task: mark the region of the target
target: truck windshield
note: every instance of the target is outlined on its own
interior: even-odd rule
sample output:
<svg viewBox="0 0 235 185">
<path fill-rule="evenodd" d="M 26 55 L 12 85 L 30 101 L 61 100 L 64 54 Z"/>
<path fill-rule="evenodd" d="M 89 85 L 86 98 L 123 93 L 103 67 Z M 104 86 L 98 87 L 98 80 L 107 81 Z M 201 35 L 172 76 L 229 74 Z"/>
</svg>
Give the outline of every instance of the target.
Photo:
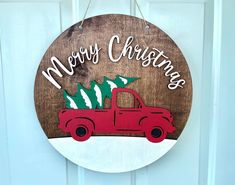
<svg viewBox="0 0 235 185">
<path fill-rule="evenodd" d="M 128 92 L 118 92 L 117 95 L 117 102 L 116 102 L 118 107 L 121 108 L 141 108 L 142 105 L 141 104 L 139 100 L 132 94 Z"/>
</svg>

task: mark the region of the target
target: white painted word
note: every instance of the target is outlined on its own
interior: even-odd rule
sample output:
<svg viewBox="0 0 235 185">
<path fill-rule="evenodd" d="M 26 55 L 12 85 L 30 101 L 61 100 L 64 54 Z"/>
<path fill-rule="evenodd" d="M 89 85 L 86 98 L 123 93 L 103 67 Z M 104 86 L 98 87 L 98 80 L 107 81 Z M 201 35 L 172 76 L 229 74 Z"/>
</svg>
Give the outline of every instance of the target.
<svg viewBox="0 0 235 185">
<path fill-rule="evenodd" d="M 138 44 L 134 46 L 131 46 L 132 42 L 133 42 L 134 38 L 133 36 L 129 36 L 126 40 L 125 44 L 120 54 L 117 58 L 114 58 L 113 53 L 113 46 L 115 41 L 118 45 L 120 42 L 120 40 L 118 35 L 114 35 L 110 40 L 108 48 L 108 53 L 109 57 L 112 62 L 118 62 L 123 56 L 127 56 L 129 60 L 134 58 L 139 61 L 142 61 L 142 65 L 143 67 L 147 67 L 151 65 L 154 67 L 163 68 L 165 72 L 165 76 L 170 77 L 170 83 L 168 84 L 168 88 L 172 90 L 177 88 L 178 87 L 184 88 L 183 87 L 184 83 L 185 85 L 185 80 L 179 77 L 181 77 L 181 76 L 178 71 L 174 71 L 174 68 L 172 64 L 172 61 L 168 59 L 168 58 L 165 54 L 164 56 L 164 51 L 161 51 L 155 48 L 149 49 L 149 46 L 144 49 L 140 48 Z"/>
<path fill-rule="evenodd" d="M 108 50 L 108 55 L 112 63 L 113 62 L 118 62 L 122 57 L 127 56 L 129 60 L 134 59 L 142 62 L 142 67 L 147 67 L 151 65 L 157 68 L 163 68 L 166 77 L 170 77 L 168 88 L 172 90 L 178 87 L 184 88 L 182 86 L 186 83 L 184 79 L 182 79 L 180 73 L 174 70 L 174 65 L 173 67 L 172 62 L 165 54 L 164 56 L 164 51 L 161 51 L 156 48 L 151 48 L 147 47 L 143 49 L 138 44 L 134 46 L 130 45 L 134 42 L 134 36 L 129 36 L 126 41 L 121 52 L 117 58 L 114 58 L 113 53 L 113 47 L 115 43 L 120 45 L 120 39 L 118 35 L 114 35 L 109 41 Z M 99 52 L 102 48 L 99 48 L 97 43 L 96 42 L 94 46 L 89 46 L 89 49 L 81 47 L 78 52 L 72 52 L 70 56 L 67 59 L 70 68 L 66 68 L 65 66 L 57 57 L 53 56 L 51 58 L 51 62 L 54 67 L 48 67 L 46 71 L 42 71 L 42 73 L 47 80 L 49 80 L 56 88 L 61 89 L 61 85 L 57 81 L 52 75 L 51 72 L 53 72 L 60 77 L 64 77 L 60 70 L 62 70 L 70 76 L 74 74 L 74 68 L 80 64 L 84 63 L 86 60 L 89 61 L 96 65 L 99 61 Z"/>
<path fill-rule="evenodd" d="M 63 77 L 63 75 L 59 69 L 57 68 L 59 67 L 66 73 L 71 76 L 72 75 L 74 74 L 74 67 L 75 67 L 80 63 L 84 63 L 86 60 L 91 61 L 92 61 L 93 64 L 97 64 L 99 61 L 99 51 L 102 49 L 98 47 L 97 43 L 95 43 L 94 47 L 92 46 L 89 47 L 89 50 L 82 47 L 80 47 L 80 50 L 76 52 L 72 52 L 71 56 L 68 57 L 69 69 L 67 69 L 57 57 L 53 56 L 51 58 L 51 62 L 53 66 L 54 67 L 48 67 L 46 71 L 42 71 L 42 73 L 56 88 L 61 89 L 61 85 L 57 82 L 51 74 L 51 72 L 53 72 L 60 77 Z"/>
</svg>

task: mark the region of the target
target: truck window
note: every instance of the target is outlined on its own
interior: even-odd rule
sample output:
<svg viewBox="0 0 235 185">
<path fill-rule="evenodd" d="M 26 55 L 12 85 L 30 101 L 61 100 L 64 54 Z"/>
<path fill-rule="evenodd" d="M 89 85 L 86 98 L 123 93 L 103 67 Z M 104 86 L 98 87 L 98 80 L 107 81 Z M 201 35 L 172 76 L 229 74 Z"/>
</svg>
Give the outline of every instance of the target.
<svg viewBox="0 0 235 185">
<path fill-rule="evenodd" d="M 111 107 L 111 99 L 106 98 L 104 104 L 104 108 L 106 109 L 110 109 Z"/>
<path fill-rule="evenodd" d="M 117 106 L 120 108 L 139 108 L 139 101 L 136 99 L 135 98 L 131 93 L 127 92 L 118 92 L 117 95 Z"/>
</svg>

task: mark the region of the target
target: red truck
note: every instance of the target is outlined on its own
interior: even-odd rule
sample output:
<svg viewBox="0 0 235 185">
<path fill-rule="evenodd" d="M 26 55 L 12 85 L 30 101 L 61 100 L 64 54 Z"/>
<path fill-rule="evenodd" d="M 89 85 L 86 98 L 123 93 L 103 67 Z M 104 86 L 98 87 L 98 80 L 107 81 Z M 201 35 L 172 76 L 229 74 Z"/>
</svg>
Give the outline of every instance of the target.
<svg viewBox="0 0 235 185">
<path fill-rule="evenodd" d="M 155 107 L 149 107 L 145 106 L 143 102 L 139 96 L 136 92 L 130 89 L 126 88 L 115 88 L 112 92 L 112 99 L 111 108 L 107 109 L 62 109 L 59 113 L 59 122 L 58 128 L 65 132 L 69 132 L 74 139 L 78 141 L 84 141 L 90 138 L 91 134 L 102 134 L 106 133 L 111 135 L 114 134 L 128 134 L 132 135 L 144 134 L 148 140 L 155 143 L 163 141 L 166 137 L 168 133 L 172 133 L 175 131 L 175 127 L 172 125 L 173 119 L 171 113 L 167 110 L 163 108 Z M 132 107 L 126 107 L 122 108 L 117 105 L 117 97 L 118 93 L 124 93 L 128 93 L 134 97 L 134 102 Z"/>
</svg>

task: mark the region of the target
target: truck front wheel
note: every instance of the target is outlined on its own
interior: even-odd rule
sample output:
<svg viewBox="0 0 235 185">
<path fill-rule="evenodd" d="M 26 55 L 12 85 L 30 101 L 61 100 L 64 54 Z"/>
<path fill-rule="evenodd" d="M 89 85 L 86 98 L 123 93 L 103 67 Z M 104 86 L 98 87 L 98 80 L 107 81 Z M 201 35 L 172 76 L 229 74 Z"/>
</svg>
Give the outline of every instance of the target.
<svg viewBox="0 0 235 185">
<path fill-rule="evenodd" d="M 162 128 L 158 126 L 156 126 L 148 128 L 145 132 L 146 138 L 151 142 L 157 143 L 162 141 L 166 138 L 167 132 L 162 129 Z"/>
<path fill-rule="evenodd" d="M 78 141 L 85 141 L 89 139 L 92 134 L 93 130 L 93 128 L 92 124 L 88 123 L 74 123 L 76 124 L 71 124 L 69 127 L 70 133 L 73 138 L 74 139 Z"/>
</svg>

